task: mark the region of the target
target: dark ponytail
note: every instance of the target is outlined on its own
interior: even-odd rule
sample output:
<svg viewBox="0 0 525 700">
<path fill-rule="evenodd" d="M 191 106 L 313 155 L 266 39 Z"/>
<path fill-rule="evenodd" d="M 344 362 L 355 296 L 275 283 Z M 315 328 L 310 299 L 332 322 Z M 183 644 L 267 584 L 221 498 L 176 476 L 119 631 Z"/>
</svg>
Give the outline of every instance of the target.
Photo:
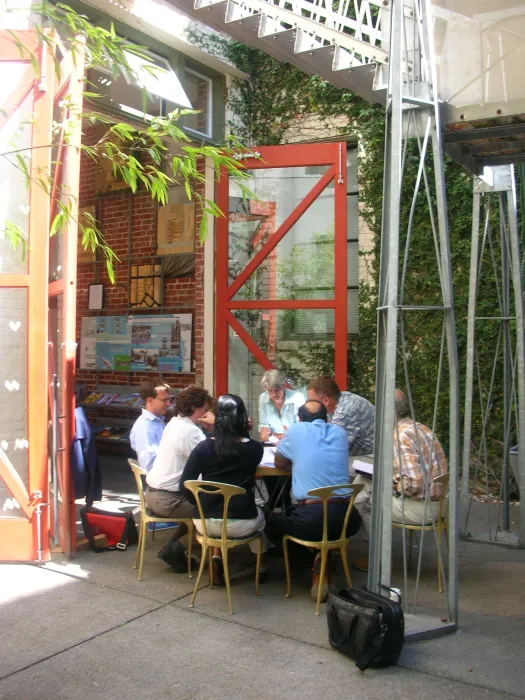
<svg viewBox="0 0 525 700">
<path fill-rule="evenodd" d="M 227 394 L 219 397 L 217 401 L 215 423 L 214 427 L 215 445 L 215 451 L 218 457 L 222 461 L 226 461 L 234 459 L 238 457 L 240 452 L 239 444 L 242 439 L 249 437 L 249 429 L 247 412 L 244 403 L 240 397 L 231 394 Z"/>
</svg>

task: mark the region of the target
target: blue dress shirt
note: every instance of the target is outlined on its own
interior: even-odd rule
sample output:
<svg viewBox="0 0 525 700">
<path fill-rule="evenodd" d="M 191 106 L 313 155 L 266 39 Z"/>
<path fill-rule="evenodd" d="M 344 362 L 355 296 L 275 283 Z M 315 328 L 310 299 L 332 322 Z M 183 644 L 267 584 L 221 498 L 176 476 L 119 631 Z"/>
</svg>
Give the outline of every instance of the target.
<svg viewBox="0 0 525 700">
<path fill-rule="evenodd" d="M 311 422 L 299 422 L 291 426 L 277 447 L 277 453 L 292 462 L 292 488 L 294 496 L 298 500 L 310 498 L 308 491 L 315 488 L 349 483 L 348 452 L 348 442 L 345 430 L 337 425 L 327 423 L 322 420 L 318 419 Z"/>
<path fill-rule="evenodd" d="M 301 392 L 285 389 L 285 396 L 280 415 L 271 399 L 266 391 L 261 394 L 259 398 L 259 433 L 263 427 L 272 429 L 274 433 L 279 434 L 286 433 L 284 425 L 288 428 L 292 425 L 297 422 L 297 414 L 298 410 L 305 402 L 305 398 Z"/>
<path fill-rule="evenodd" d="M 136 452 L 138 461 L 140 466 L 147 471 L 150 470 L 157 455 L 159 446 L 165 426 L 163 418 L 156 416 L 149 411 L 143 408 L 141 416 L 136 420 L 131 430 L 130 437 L 130 442 L 132 449 Z"/>
</svg>

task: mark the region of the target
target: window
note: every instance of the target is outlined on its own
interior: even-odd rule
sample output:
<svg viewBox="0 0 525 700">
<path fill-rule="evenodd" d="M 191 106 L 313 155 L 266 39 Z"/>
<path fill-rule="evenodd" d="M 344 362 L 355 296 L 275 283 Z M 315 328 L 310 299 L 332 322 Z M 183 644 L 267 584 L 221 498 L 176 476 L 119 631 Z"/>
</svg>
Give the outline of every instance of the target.
<svg viewBox="0 0 525 700">
<path fill-rule="evenodd" d="M 212 80 L 188 68 L 184 70 L 184 88 L 192 105 L 194 110 L 198 110 L 198 114 L 187 115 L 184 119 L 184 127 L 188 130 L 208 137 L 212 137 Z"/>
<path fill-rule="evenodd" d="M 166 101 L 180 108 L 192 109 L 192 103 L 185 92 L 179 79 L 166 59 L 148 53 L 148 61 L 130 52 L 125 51 L 127 61 L 134 74 L 125 73 L 116 78 L 110 70 L 100 69 L 92 69 L 89 78 L 93 90 L 101 96 L 96 101 L 114 109 L 122 111 L 142 119 L 148 119 L 166 114 Z"/>
<path fill-rule="evenodd" d="M 347 331 L 350 336 L 358 335 L 359 331 L 359 213 L 357 175 L 357 150 L 349 147 L 347 154 Z M 311 262 L 307 274 L 297 279 L 294 298 L 311 299 L 334 299 L 333 264 L 333 242 L 333 235 L 305 244 L 297 244 L 304 248 L 303 258 L 315 262 L 313 270 Z M 314 309 L 294 310 L 288 314 L 288 323 L 280 328 L 280 340 L 306 339 L 323 340 L 334 335 L 335 316 L 333 310 Z M 308 168 L 309 174 L 316 173 L 315 168 Z"/>
</svg>

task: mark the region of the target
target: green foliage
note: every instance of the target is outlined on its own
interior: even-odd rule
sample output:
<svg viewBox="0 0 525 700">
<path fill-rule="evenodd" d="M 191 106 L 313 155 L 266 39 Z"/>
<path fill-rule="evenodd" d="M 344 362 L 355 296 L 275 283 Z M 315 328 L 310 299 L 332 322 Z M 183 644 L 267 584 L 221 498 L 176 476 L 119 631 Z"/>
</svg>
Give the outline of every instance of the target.
<svg viewBox="0 0 525 700">
<path fill-rule="evenodd" d="M 216 178 L 224 171 L 236 179 L 242 192 L 247 192 L 242 180 L 246 177 L 234 155 L 245 148 L 233 137 L 220 147 L 204 145 L 196 146 L 178 125 L 180 118 L 192 110 L 175 110 L 165 117 L 145 118 L 143 124 L 135 127 L 127 123 L 116 123 L 94 111 L 82 112 L 70 94 L 65 94 L 61 100 L 62 113 L 59 120 L 54 122 L 49 147 L 57 152 L 60 143 L 66 149 L 75 147 L 80 122 L 105 124 L 108 128 L 105 138 L 94 146 L 80 145 L 80 150 L 96 161 L 110 160 L 115 177 L 122 179 L 134 193 L 144 188 L 158 204 L 167 204 L 169 188 L 178 185 L 183 187 L 189 200 L 196 200 L 202 212 L 200 233 L 201 243 L 207 232 L 207 214 L 218 216 L 224 215 L 212 200 L 206 199 L 194 186 L 205 183 L 204 160 L 209 159 Z M 31 9 L 38 21 L 34 26 L 41 48 L 53 58 L 56 77 L 61 79 L 61 66 L 55 49 L 58 43 L 63 54 L 70 53 L 76 66 L 84 56 L 87 69 L 96 67 L 111 70 L 115 77 L 123 75 L 140 84 L 137 74 L 130 65 L 127 57 L 129 53 L 149 62 L 145 48 L 118 37 L 113 26 L 108 30 L 93 25 L 64 3 L 51 4 L 46 2 Z M 83 247 L 98 251 L 105 262 L 111 282 L 115 280 L 114 263 L 119 260 L 108 245 L 94 218 L 85 223 L 77 221 L 72 213 L 78 210 L 74 197 L 65 185 L 54 183 L 54 174 L 62 164 L 54 160 L 50 172 L 34 172 L 31 168 L 31 147 L 19 148 L 12 142 L 10 150 L 0 155 L 22 172 L 28 187 L 32 184 L 51 194 L 54 216 L 49 229 L 50 236 L 62 233 L 71 224 L 79 227 Z M 31 61 L 36 77 L 40 78 L 39 65 L 31 51 L 16 32 L 10 32 L 22 59 Z M 15 246 L 27 246 L 27 233 L 10 222 L 4 222 L 5 234 Z M 151 73 L 164 70 L 152 64 L 145 64 L 143 69 Z M 86 90 L 82 93 L 84 101 L 98 97 L 96 93 Z M 148 94 L 144 90 L 144 106 Z"/>
</svg>

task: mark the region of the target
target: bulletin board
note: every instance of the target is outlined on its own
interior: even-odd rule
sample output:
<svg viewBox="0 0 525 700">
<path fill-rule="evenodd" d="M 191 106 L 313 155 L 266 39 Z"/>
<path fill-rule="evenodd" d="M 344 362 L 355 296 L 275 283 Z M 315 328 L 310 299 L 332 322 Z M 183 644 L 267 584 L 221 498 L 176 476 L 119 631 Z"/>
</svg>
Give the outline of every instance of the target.
<svg viewBox="0 0 525 700">
<path fill-rule="evenodd" d="M 180 372 L 191 373 L 192 314 L 174 314 L 172 315 L 136 316 L 111 316 L 83 317 L 81 323 L 80 356 L 80 369 L 103 371 L 148 372 L 165 373 Z"/>
</svg>

